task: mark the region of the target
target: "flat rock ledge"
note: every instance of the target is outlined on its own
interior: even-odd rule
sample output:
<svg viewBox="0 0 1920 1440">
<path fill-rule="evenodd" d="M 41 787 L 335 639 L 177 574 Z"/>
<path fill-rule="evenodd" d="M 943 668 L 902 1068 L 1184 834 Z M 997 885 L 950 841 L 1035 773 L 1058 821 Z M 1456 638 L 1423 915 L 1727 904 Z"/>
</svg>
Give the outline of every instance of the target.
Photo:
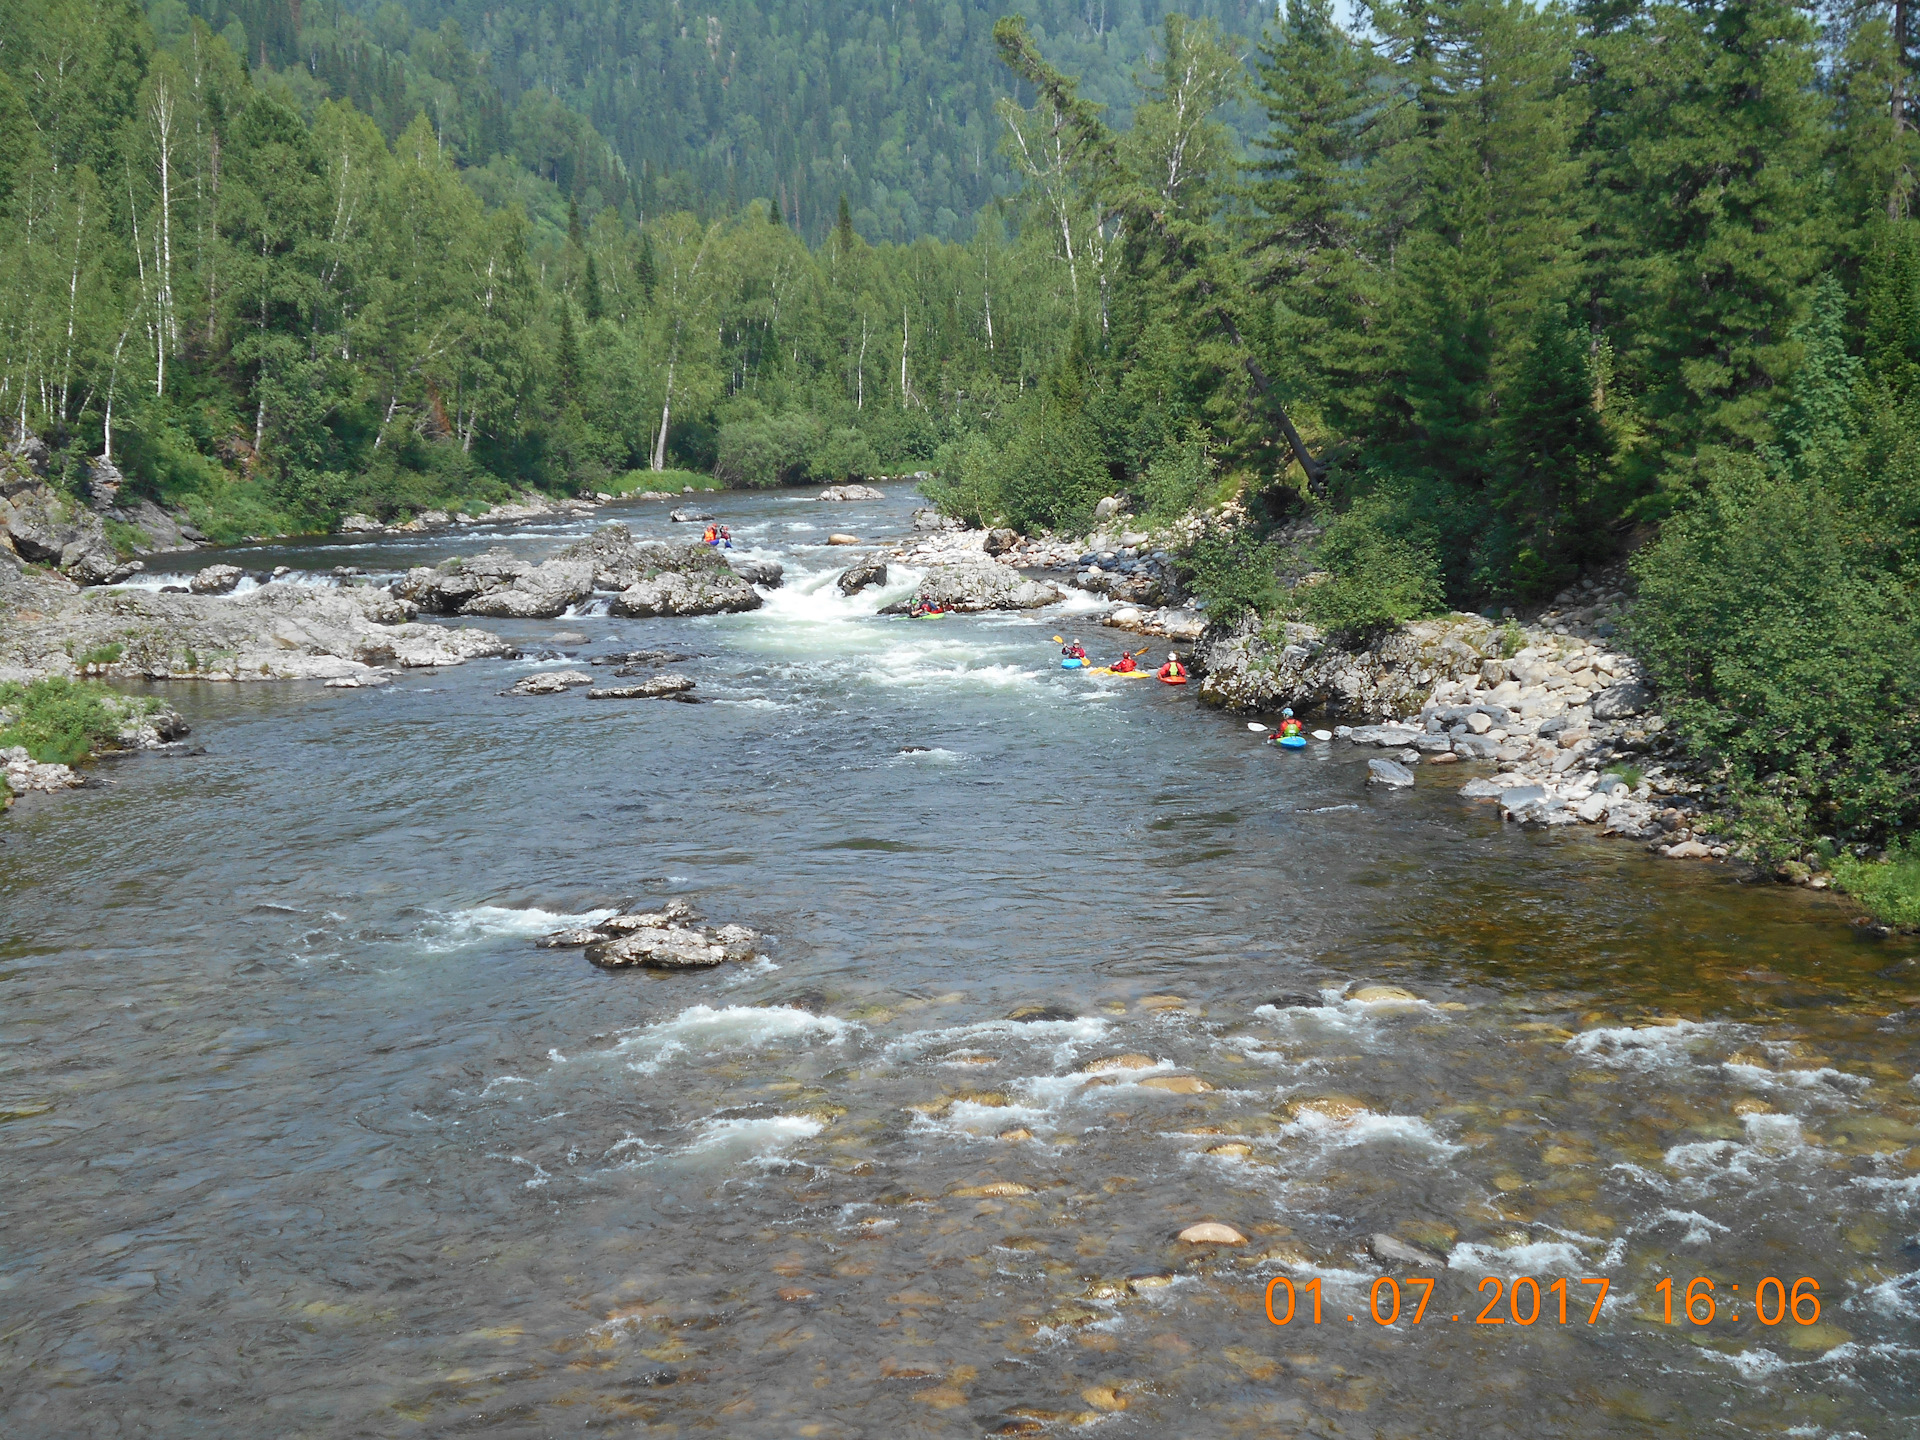
<svg viewBox="0 0 1920 1440">
<path fill-rule="evenodd" d="M 534 942 L 542 948 L 583 948 L 590 963 L 606 970 L 637 968 L 671 971 L 710 969 L 728 962 L 750 961 L 757 957 L 763 938 L 747 927 L 731 924 L 710 928 L 696 923 L 698 918 L 687 901 L 670 899 L 659 910 L 615 915 L 588 927 L 557 931 Z"/>
<path fill-rule="evenodd" d="M 270 584 L 236 594 L 197 594 L 94 587 L 73 591 L 54 579 L 0 571 L 0 680 L 87 673 L 142 679 L 194 678 L 224 681 L 365 679 L 394 668 L 433 668 L 519 654 L 514 645 L 487 630 L 418 622 L 416 606 L 370 586 L 330 588 Z M 75 658 L 109 651 L 116 658 L 82 666 Z"/>
</svg>

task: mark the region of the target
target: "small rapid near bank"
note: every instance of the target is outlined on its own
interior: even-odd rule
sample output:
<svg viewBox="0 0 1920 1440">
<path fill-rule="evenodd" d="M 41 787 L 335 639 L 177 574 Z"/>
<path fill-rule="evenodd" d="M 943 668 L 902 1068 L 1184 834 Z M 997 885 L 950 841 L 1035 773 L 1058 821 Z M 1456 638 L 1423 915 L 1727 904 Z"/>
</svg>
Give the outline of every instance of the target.
<svg viewBox="0 0 1920 1440">
<path fill-rule="evenodd" d="M 1447 1434 L 1500 1425 L 1538 1435 L 1901 1434 L 1914 1423 L 1920 1247 L 1920 954 L 1852 939 L 1820 896 L 1753 888 L 1578 835 L 1521 833 L 1458 798 L 1459 766 L 1405 794 L 1369 792 L 1363 751 L 1278 752 L 1180 691 L 1059 670 L 1054 633 L 1118 654 L 1092 603 L 926 621 L 879 615 L 919 578 L 894 562 L 886 586 L 843 596 L 836 577 L 875 545 L 909 544 L 911 497 L 838 505 L 777 494 L 709 497 L 743 556 L 786 566 L 758 611 L 697 619 L 492 622 L 526 657 L 405 674 L 383 690 L 172 684 L 205 755 L 119 764 L 101 787 L 14 813 L 0 850 L 5 1255 L 0 1260 L 0 1410 L 10 1434 L 546 1434 L 583 1427 L 772 1436 Z M 534 938 L 676 897 L 764 934 L 763 959 L 694 973 L 606 972 Z M 571 519 L 487 534 L 248 549 L 244 569 L 392 571 L 505 542 L 531 560 L 592 530 Z M 646 647 L 680 653 L 699 705 L 502 695 L 524 673 Z M 1600 1323 L 1475 1324 L 1486 1278 L 1610 1282 Z M 1818 1323 L 1761 1325 L 1747 1300 L 1764 1276 L 1819 1281 Z M 1269 1324 L 1262 1296 L 1273 1279 L 1322 1283 L 1323 1323 Z M 1714 1278 L 1715 1320 L 1665 1322 L 1656 1284 Z M 1398 1276 L 1408 1312 L 1388 1326 L 1369 1318 L 1377 1276 Z M 645 534 L 685 534 L 639 503 L 605 512 Z M 1428 1257 L 1419 1268 L 1377 1258 L 1380 1234 Z M 1229 1226 L 1244 1244 L 1182 1243 L 1203 1222 Z M 1411 1324 L 1413 1274 L 1437 1281 L 1425 1319 Z"/>
</svg>

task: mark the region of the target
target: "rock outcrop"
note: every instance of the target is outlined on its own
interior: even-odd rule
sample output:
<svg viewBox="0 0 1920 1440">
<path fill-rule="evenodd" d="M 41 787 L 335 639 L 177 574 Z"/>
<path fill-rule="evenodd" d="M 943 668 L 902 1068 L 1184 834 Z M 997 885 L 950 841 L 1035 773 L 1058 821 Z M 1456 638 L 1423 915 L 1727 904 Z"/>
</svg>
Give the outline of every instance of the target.
<svg viewBox="0 0 1920 1440">
<path fill-rule="evenodd" d="M 827 487 L 817 498 L 822 501 L 841 502 L 882 500 L 886 497 L 881 491 L 864 484 L 851 483 Z"/>
<path fill-rule="evenodd" d="M 390 667 L 434 667 L 517 653 L 512 645 L 488 631 L 417 622 L 415 608 L 380 589 L 266 585 L 234 597 L 94 587 L 77 591 L 51 579 L 19 577 L 0 585 L 0 678 L 27 678 L 42 674 L 75 675 L 80 667 L 73 657 L 112 650 L 105 673 L 151 679 L 182 677 L 223 680 L 347 678 Z"/>
<path fill-rule="evenodd" d="M 538 673 L 524 678 L 504 693 L 515 695 L 546 695 L 563 693 L 570 688 L 594 684 L 592 676 L 578 670 L 558 670 Z"/>
<path fill-rule="evenodd" d="M 585 693 L 588 700 L 618 700 L 672 698 L 691 698 L 689 692 L 695 689 L 695 682 L 683 676 L 671 675 L 660 675 L 635 685 L 591 688 Z"/>
<path fill-rule="evenodd" d="M 751 584 L 729 571 L 724 573 L 706 572 L 664 572 L 633 584 L 613 598 L 609 608 L 613 615 L 633 617 L 692 616 L 749 611 L 761 607 L 763 599 Z"/>
</svg>

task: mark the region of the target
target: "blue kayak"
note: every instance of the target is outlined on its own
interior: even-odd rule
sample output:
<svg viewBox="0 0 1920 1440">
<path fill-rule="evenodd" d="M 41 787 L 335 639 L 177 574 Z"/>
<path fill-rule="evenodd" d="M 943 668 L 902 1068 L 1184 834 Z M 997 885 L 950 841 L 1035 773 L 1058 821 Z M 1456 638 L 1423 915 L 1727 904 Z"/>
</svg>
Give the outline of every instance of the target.
<svg viewBox="0 0 1920 1440">
<path fill-rule="evenodd" d="M 1305 748 L 1307 741 L 1305 736 L 1293 735 L 1278 737 L 1277 742 L 1282 747 L 1294 749 Z"/>
<path fill-rule="evenodd" d="M 1087 662 L 1081 659 L 1073 658 L 1069 658 L 1061 660 L 1061 668 L 1071 669 L 1076 668 L 1082 668 Z"/>
</svg>

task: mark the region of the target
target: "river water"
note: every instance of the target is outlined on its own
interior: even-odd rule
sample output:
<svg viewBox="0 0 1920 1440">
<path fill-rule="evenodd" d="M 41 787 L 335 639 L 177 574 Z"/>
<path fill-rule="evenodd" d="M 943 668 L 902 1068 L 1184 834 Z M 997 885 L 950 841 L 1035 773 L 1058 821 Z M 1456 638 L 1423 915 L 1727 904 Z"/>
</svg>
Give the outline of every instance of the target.
<svg viewBox="0 0 1920 1440">
<path fill-rule="evenodd" d="M 104 765 L 101 787 L 17 805 L 0 837 L 0 1424 L 9 1436 L 715 1434 L 729 1436 L 1490 1436 L 1920 1435 L 1920 962 L 1911 943 L 1854 940 L 1836 903 L 1579 835 L 1517 833 L 1455 795 L 1463 769 L 1423 771 L 1413 793 L 1368 793 L 1363 752 L 1322 744 L 1285 754 L 1176 689 L 1059 671 L 1053 634 L 1118 649 L 1082 608 L 918 622 L 872 614 L 912 580 L 844 599 L 825 533 L 906 534 L 911 497 L 838 507 L 779 493 L 715 500 L 744 549 L 784 560 L 789 580 L 758 613 L 701 620 L 486 622 L 526 646 L 527 659 L 407 674 L 387 690 L 173 684 L 205 754 Z M 572 917 L 676 896 L 772 936 L 765 961 L 694 974 L 608 973 L 530 940 Z M 559 659 L 654 645 L 688 652 L 702 705 L 502 696 L 514 679 Z M 498 532 L 239 552 L 239 564 L 389 570 L 503 539 L 529 558 L 592 527 L 571 521 Z M 1801 1287 L 1803 1323 L 1755 1319 L 1754 1291 L 1767 1276 Z M 1365 1247 L 1381 1231 L 1446 1257 L 1389 1270 Z M 1245 1246 L 1183 1245 L 1178 1232 L 1203 1220 L 1236 1227 Z M 663 505 L 616 508 L 641 533 L 667 533 Z M 1715 1317 L 1689 1322 L 1684 1292 L 1711 1278 Z M 1283 1328 L 1264 1309 L 1276 1276 L 1299 1302 Z M 1343 999 L 1359 985 L 1402 986 L 1415 1000 Z M 1127 1053 L 1151 1068 L 1083 1069 Z"/>
</svg>

